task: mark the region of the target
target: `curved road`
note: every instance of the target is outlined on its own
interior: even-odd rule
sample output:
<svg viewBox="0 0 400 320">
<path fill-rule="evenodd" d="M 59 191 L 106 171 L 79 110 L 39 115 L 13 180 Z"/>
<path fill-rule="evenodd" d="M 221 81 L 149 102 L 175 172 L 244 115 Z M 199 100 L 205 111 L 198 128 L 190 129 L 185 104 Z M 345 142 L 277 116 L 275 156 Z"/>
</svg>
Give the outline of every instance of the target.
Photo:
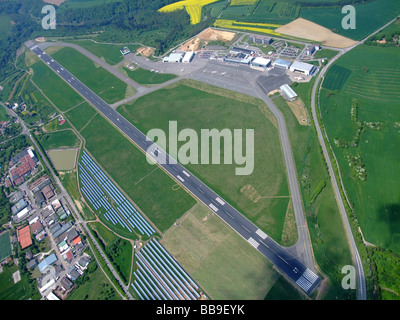
<svg viewBox="0 0 400 320">
<path fill-rule="evenodd" d="M 367 298 L 365 276 L 361 259 L 358 251 L 347 215 L 342 196 L 341 195 L 339 186 L 334 172 L 333 167 L 324 138 L 324 136 L 317 118 L 317 105 L 315 97 L 318 89 L 318 98 L 319 96 L 319 89 L 322 84 L 321 80 L 331 65 L 333 65 L 338 59 L 351 50 L 364 43 L 369 38 L 382 30 L 395 21 L 397 17 L 361 41 L 351 47 L 344 49 L 327 64 L 321 71 L 315 82 L 312 93 L 311 105 L 314 123 L 316 128 L 319 140 L 328 168 L 335 195 L 345 226 L 349 242 L 350 242 L 353 259 L 355 263 L 357 271 L 357 281 L 358 287 L 357 298 L 360 300 L 366 300 Z M 326 132 L 325 135 L 327 137 Z"/>
</svg>

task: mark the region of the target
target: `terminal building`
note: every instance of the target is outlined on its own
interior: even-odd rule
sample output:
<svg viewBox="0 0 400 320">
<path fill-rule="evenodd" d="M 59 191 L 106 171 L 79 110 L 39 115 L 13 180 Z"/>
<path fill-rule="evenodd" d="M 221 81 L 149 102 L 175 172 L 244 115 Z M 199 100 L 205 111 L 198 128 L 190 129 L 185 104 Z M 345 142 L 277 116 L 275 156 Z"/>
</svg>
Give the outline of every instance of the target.
<svg viewBox="0 0 400 320">
<path fill-rule="evenodd" d="M 252 50 L 247 49 L 238 47 L 233 47 L 230 51 L 231 54 L 239 54 L 241 53 L 247 55 L 254 55 L 255 52 Z"/>
<path fill-rule="evenodd" d="M 260 57 L 256 57 L 251 63 L 251 65 L 250 67 L 257 70 L 263 71 L 270 66 L 272 60 Z"/>
<path fill-rule="evenodd" d="M 254 59 L 251 55 L 242 53 L 232 53 L 231 51 L 231 53 L 224 57 L 224 61 L 236 63 L 245 64 L 249 65 L 252 61 Z"/>
<path fill-rule="evenodd" d="M 172 63 L 178 63 L 182 62 L 182 60 L 185 54 L 183 53 L 173 53 L 168 56 L 169 57 L 164 57 L 163 60 L 163 62 Z"/>
<path fill-rule="evenodd" d="M 313 75 L 316 70 L 317 70 L 316 66 L 310 64 L 296 61 L 292 63 L 292 64 L 290 67 L 290 71 L 295 72 L 300 72 L 305 74 L 306 75 Z"/>
<path fill-rule="evenodd" d="M 281 59 L 277 59 L 271 64 L 275 67 L 288 70 L 290 68 L 291 64 L 291 62 L 286 60 Z"/>
</svg>

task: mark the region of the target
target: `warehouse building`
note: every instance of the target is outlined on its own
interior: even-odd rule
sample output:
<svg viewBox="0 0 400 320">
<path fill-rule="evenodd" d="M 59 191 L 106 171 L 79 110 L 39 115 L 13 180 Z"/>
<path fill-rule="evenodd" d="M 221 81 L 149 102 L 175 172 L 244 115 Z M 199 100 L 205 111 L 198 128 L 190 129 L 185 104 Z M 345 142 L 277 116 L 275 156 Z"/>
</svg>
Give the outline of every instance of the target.
<svg viewBox="0 0 400 320">
<path fill-rule="evenodd" d="M 185 53 L 173 53 L 166 57 L 163 58 L 163 62 L 170 63 L 178 63 L 182 62 L 182 61 L 184 54 Z"/>
<path fill-rule="evenodd" d="M 251 63 L 251 68 L 258 70 L 263 71 L 270 66 L 272 60 L 260 57 L 256 57 Z"/>
<path fill-rule="evenodd" d="M 292 101 L 296 99 L 298 95 L 297 94 L 288 84 L 285 84 L 280 87 L 282 96 L 283 96 L 285 100 Z"/>
<path fill-rule="evenodd" d="M 286 60 L 281 59 L 277 59 L 271 64 L 275 67 L 288 70 L 291 64 L 291 62 Z"/>
<path fill-rule="evenodd" d="M 183 58 L 182 62 L 185 63 L 189 63 L 193 60 L 195 53 L 193 52 L 186 52 Z"/>
<path fill-rule="evenodd" d="M 317 68 L 314 65 L 306 63 L 295 61 L 290 67 L 290 71 L 295 72 L 299 72 L 303 73 L 307 75 L 313 75 Z"/>
</svg>

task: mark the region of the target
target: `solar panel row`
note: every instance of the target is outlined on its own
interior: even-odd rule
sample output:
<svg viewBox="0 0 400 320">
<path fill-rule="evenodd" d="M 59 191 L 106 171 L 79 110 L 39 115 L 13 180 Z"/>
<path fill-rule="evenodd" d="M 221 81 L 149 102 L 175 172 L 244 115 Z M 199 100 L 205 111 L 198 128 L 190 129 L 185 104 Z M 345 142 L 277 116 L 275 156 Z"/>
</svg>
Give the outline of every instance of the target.
<svg viewBox="0 0 400 320">
<path fill-rule="evenodd" d="M 84 150 L 81 160 L 81 168 L 86 167 L 87 169 L 94 178 L 94 181 L 87 172 L 83 173 L 89 184 L 90 183 L 88 187 L 84 186 L 85 191 L 84 193 L 92 203 L 96 210 L 100 207 L 97 202 L 106 195 L 99 186 L 100 184 L 104 190 L 114 202 L 116 205 L 118 213 L 111 205 L 107 206 L 108 201 L 104 198 L 102 202 L 109 210 L 105 215 L 107 220 L 111 220 L 114 224 L 119 223 L 130 231 L 132 229 L 126 224 L 129 223 L 134 228 L 135 228 L 142 234 L 150 237 L 155 231 L 153 228 L 119 190 L 115 185 L 104 173 L 88 154 Z M 96 198 L 92 196 L 93 191 L 96 195 Z"/>
<path fill-rule="evenodd" d="M 134 274 L 136 279 L 132 287 L 142 300 L 196 300 L 200 298 L 200 295 L 197 291 L 199 287 L 166 250 L 154 239 L 154 238 L 143 247 L 137 255 L 138 267 Z"/>
</svg>

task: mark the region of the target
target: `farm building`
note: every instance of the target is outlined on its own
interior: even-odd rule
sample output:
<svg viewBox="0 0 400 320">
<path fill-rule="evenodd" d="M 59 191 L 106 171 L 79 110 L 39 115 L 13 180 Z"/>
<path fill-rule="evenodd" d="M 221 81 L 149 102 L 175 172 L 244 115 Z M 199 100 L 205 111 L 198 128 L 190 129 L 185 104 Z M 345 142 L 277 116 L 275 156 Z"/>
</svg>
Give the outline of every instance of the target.
<svg viewBox="0 0 400 320">
<path fill-rule="evenodd" d="M 263 71 L 264 70 L 271 64 L 271 60 L 269 59 L 264 58 L 260 57 L 257 57 L 252 61 L 251 66 L 252 68 Z"/>
<path fill-rule="evenodd" d="M 164 57 L 163 62 L 172 63 L 177 63 L 182 62 L 182 61 L 184 54 L 185 53 L 173 53 L 168 56 L 169 57 Z"/>
<path fill-rule="evenodd" d="M 290 71 L 295 72 L 299 72 L 303 73 L 307 75 L 311 75 L 315 72 L 316 68 L 314 65 L 306 63 L 295 61 L 290 67 Z"/>
<path fill-rule="evenodd" d="M 294 91 L 288 84 L 285 84 L 280 87 L 282 96 L 283 96 L 285 100 L 292 101 L 296 99 L 298 95 Z"/>
<path fill-rule="evenodd" d="M 289 69 L 289 68 L 291 64 L 291 62 L 286 60 L 281 59 L 277 59 L 271 64 L 275 67 L 285 69 Z"/>
<path fill-rule="evenodd" d="M 182 62 L 185 63 L 189 63 L 193 60 L 195 53 L 193 52 L 186 52 L 183 58 Z"/>
</svg>

